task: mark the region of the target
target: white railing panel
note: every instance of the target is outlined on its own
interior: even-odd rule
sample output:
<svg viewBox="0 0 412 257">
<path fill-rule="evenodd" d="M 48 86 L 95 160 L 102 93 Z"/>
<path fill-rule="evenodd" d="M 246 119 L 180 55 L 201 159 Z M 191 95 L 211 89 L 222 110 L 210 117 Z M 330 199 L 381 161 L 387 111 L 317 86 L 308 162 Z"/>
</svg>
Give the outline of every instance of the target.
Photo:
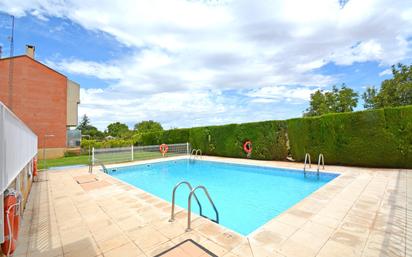
<svg viewBox="0 0 412 257">
<path fill-rule="evenodd" d="M 2 193 L 17 176 L 22 170 L 37 154 L 37 137 L 31 129 L 29 128 L 0 101 L 0 176 L 0 189 Z"/>
</svg>

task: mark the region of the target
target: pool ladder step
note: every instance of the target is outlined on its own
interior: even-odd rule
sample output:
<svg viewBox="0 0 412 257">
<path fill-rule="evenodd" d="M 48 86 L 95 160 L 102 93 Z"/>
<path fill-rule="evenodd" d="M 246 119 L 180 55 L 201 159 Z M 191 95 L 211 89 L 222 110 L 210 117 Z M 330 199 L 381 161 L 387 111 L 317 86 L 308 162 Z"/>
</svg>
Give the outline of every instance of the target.
<svg viewBox="0 0 412 257">
<path fill-rule="evenodd" d="M 189 160 L 195 160 L 196 158 L 200 158 L 201 160 L 202 156 L 202 152 L 201 149 L 192 149 L 191 153 L 189 157 Z"/>
<path fill-rule="evenodd" d="M 207 188 L 201 185 L 200 185 L 194 188 L 193 188 L 189 182 L 185 181 L 182 181 L 175 185 L 173 189 L 172 196 L 172 204 L 171 217 L 168 222 L 173 222 L 174 220 L 175 212 L 174 214 L 175 204 L 175 196 L 177 188 L 181 186 L 182 185 L 187 185 L 190 190 L 190 192 L 188 198 L 188 220 L 186 232 L 191 230 L 191 200 L 192 196 L 194 197 L 199 207 L 199 215 L 210 220 L 216 223 L 219 223 L 219 214 L 215 205 L 209 194 Z M 216 216 L 216 219 L 212 219 L 202 214 L 202 207 L 198 198 L 195 193 L 195 191 L 199 189 L 202 189 L 207 197 L 213 208 Z"/>
<path fill-rule="evenodd" d="M 318 159 L 317 171 L 317 175 L 319 175 L 319 173 L 321 162 L 323 171 L 325 166 L 324 161 L 324 157 L 322 153 L 320 153 Z M 311 168 L 311 158 L 309 153 L 306 153 L 305 156 L 304 162 L 304 166 L 303 170 L 305 175 L 306 175 L 306 165 L 309 164 L 309 168 Z"/>
</svg>

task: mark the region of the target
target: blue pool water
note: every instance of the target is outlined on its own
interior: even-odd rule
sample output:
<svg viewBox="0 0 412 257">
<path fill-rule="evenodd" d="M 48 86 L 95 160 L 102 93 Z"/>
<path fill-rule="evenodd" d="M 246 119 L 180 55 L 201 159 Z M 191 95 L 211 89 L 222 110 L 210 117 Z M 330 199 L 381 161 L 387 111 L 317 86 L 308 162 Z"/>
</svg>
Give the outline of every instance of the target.
<svg viewBox="0 0 412 257">
<path fill-rule="evenodd" d="M 115 172 L 111 172 L 112 176 L 117 178 L 164 199 L 171 202 L 173 188 L 178 182 L 185 180 L 191 183 L 193 187 L 200 185 L 206 186 L 219 212 L 220 224 L 242 234 L 247 235 L 276 216 L 280 214 L 337 176 L 336 174 L 322 173 L 318 176 L 312 173 L 305 176 L 302 171 L 277 168 L 221 163 L 222 162 L 178 160 L 117 168 Z M 203 192 L 200 190 L 196 193 L 203 207 L 203 214 L 214 219 L 215 217 L 213 210 Z M 178 205 L 187 209 L 187 205 L 189 190 L 183 185 L 177 190 L 176 201 Z M 198 213 L 197 203 L 192 198 L 192 211 Z"/>
</svg>

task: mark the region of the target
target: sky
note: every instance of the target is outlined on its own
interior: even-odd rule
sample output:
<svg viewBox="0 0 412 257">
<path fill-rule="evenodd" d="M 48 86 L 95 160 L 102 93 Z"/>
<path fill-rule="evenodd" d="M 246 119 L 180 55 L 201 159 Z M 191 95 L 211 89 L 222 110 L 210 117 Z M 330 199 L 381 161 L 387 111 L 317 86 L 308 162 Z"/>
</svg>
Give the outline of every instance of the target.
<svg viewBox="0 0 412 257">
<path fill-rule="evenodd" d="M 144 120 L 157 120 L 166 128 L 176 128 L 301 117 L 309 104 L 310 94 L 319 89 L 330 90 L 332 86 L 344 83 L 360 94 L 369 86 L 379 87 L 382 81 L 391 77 L 390 66 L 399 62 L 412 64 L 412 0 L 282 0 L 222 0 L 153 0 L 149 1 L 141 0 L 28 0 L 22 1 L 0 0 L 0 42 L 3 57 L 7 57 L 10 51 L 11 15 L 15 15 L 15 55 L 24 54 L 26 44 L 36 45 L 36 59 L 64 74 L 81 85 L 81 103 L 79 107 L 79 115 L 87 114 L 94 125 L 103 130 L 111 122 L 119 121 L 128 124 L 131 129 L 135 123 Z M 356 110 L 364 109 L 361 100 Z"/>
</svg>

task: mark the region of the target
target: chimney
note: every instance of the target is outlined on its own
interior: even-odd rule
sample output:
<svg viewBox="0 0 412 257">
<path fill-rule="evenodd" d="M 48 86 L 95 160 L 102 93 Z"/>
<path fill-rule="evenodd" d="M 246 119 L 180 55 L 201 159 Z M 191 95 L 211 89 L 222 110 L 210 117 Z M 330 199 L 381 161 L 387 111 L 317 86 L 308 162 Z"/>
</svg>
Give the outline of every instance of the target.
<svg viewBox="0 0 412 257">
<path fill-rule="evenodd" d="M 26 55 L 33 59 L 34 59 L 35 55 L 35 46 L 31 45 L 26 45 Z"/>
</svg>

